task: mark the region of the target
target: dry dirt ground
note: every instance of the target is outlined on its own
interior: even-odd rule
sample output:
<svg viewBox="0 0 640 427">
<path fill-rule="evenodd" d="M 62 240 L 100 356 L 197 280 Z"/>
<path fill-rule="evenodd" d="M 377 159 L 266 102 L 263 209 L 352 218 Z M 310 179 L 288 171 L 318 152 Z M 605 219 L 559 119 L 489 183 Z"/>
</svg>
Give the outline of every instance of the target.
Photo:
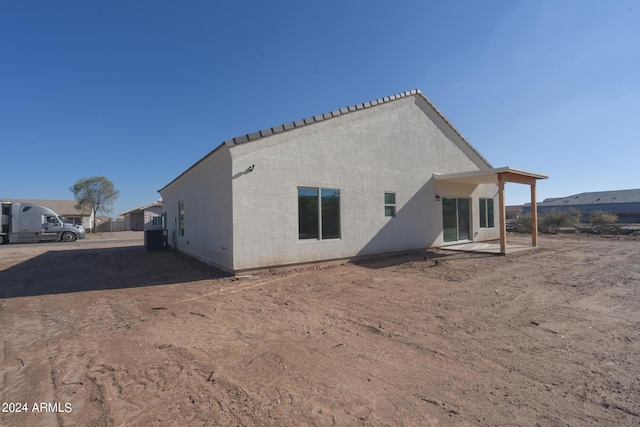
<svg viewBox="0 0 640 427">
<path fill-rule="evenodd" d="M 0 247 L 0 418 L 1 426 L 602 426 L 640 426 L 640 239 L 576 236 L 542 236 L 540 249 L 504 257 L 430 250 L 424 255 L 387 258 L 364 263 L 267 271 L 258 277 L 230 279 L 174 252 L 143 253 L 140 238 L 118 242 L 106 238 L 61 245 L 17 245 Z"/>
</svg>

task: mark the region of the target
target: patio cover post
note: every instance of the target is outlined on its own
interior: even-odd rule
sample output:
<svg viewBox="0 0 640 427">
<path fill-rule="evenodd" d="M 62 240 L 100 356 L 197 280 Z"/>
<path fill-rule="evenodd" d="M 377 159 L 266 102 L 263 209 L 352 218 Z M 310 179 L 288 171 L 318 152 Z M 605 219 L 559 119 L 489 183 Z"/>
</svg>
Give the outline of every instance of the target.
<svg viewBox="0 0 640 427">
<path fill-rule="evenodd" d="M 506 256 L 506 216 L 505 193 L 505 182 L 503 174 L 498 174 L 499 213 L 500 221 L 499 219 L 500 227 L 500 253 Z"/>
</svg>

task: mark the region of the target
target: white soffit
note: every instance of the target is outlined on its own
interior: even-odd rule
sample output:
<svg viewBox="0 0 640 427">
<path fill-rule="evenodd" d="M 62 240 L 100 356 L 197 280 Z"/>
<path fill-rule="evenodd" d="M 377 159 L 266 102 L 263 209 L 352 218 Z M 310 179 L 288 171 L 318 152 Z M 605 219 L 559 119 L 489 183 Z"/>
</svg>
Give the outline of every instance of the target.
<svg viewBox="0 0 640 427">
<path fill-rule="evenodd" d="M 434 174 L 434 179 L 438 181 L 443 181 L 468 184 L 498 184 L 498 174 L 507 173 L 519 176 L 523 178 L 544 179 L 548 179 L 547 175 L 510 167 L 506 166 L 487 170 L 478 170 L 454 173 L 442 174 Z"/>
</svg>

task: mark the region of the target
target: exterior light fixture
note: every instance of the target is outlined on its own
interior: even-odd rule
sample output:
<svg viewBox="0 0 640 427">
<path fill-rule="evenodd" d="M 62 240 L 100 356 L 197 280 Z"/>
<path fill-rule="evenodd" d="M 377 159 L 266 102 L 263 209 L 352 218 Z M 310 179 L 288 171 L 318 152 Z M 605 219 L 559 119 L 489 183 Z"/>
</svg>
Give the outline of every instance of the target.
<svg viewBox="0 0 640 427">
<path fill-rule="evenodd" d="M 435 195 L 436 201 L 440 201 L 441 200 L 441 196 L 438 194 Z"/>
</svg>

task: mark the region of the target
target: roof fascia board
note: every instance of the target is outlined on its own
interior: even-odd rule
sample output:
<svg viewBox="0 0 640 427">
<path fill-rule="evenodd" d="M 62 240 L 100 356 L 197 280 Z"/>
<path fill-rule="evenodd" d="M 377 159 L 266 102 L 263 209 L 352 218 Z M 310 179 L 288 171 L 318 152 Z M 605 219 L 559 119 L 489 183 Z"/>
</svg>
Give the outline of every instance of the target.
<svg viewBox="0 0 640 427">
<path fill-rule="evenodd" d="M 493 184 L 497 183 L 497 178 L 499 174 L 508 173 L 531 179 L 548 179 L 547 175 L 507 166 L 505 167 L 493 168 L 489 170 L 478 170 L 444 174 L 433 174 L 434 179 L 438 181 L 446 181 L 466 183 L 475 183 L 479 184 L 484 183 L 489 184 Z"/>
<path fill-rule="evenodd" d="M 474 153 L 485 163 L 488 168 L 493 168 L 490 162 L 469 142 L 446 117 L 435 105 L 435 104 L 431 102 L 429 98 L 420 91 L 418 91 L 420 95 L 434 111 L 438 115 L 441 117 L 446 124 L 462 141 L 464 143 L 469 146 Z"/>
<path fill-rule="evenodd" d="M 222 143 L 207 154 L 178 176 L 162 188 L 158 190 L 159 194 L 161 192 L 170 186 L 175 182 L 188 173 L 211 156 L 223 148 L 229 148 L 224 144 L 226 143 Z"/>
<path fill-rule="evenodd" d="M 431 103 L 427 100 L 419 89 L 402 92 L 397 94 L 374 100 L 342 108 L 321 114 L 312 116 L 302 119 L 254 132 L 243 135 L 224 141 L 224 143 L 229 147 L 254 141 L 274 134 L 292 130 L 351 113 L 408 97 L 417 95 L 422 96 L 431 106 Z"/>
</svg>

